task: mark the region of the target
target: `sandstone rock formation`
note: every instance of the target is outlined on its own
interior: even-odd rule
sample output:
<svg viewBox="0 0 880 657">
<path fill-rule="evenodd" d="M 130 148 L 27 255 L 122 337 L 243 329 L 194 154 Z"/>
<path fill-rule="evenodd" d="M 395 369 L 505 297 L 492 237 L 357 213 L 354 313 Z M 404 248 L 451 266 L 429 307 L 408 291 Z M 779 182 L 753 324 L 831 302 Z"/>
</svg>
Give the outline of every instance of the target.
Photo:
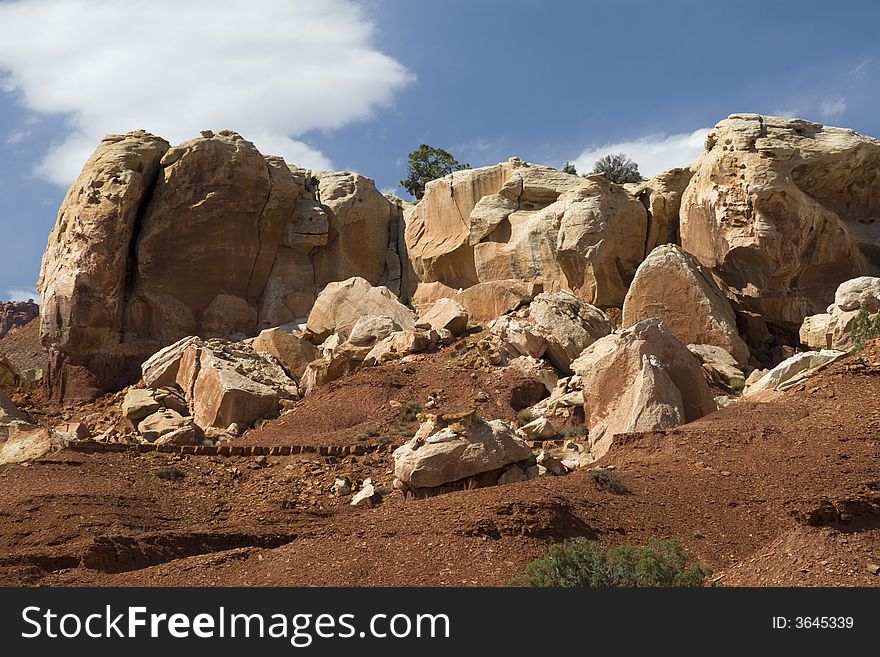
<svg viewBox="0 0 880 657">
<path fill-rule="evenodd" d="M 202 429 L 211 428 L 226 429 L 233 425 L 246 427 L 261 419 L 278 415 L 280 400 L 299 397 L 299 391 L 295 382 L 272 356 L 257 352 L 249 344 L 218 339 L 203 340 L 194 336 L 190 336 L 156 353 L 143 364 L 144 380 L 150 390 L 143 392 L 129 391 L 123 403 L 123 412 L 132 420 L 160 413 L 164 416 L 153 418 L 164 429 L 170 430 L 189 426 L 181 420 L 191 415 L 196 426 Z M 178 402 L 181 396 L 186 400 L 187 408 L 181 408 Z"/>
<path fill-rule="evenodd" d="M 827 308 L 827 312 L 806 317 L 799 331 L 800 338 L 803 343 L 816 350 L 828 349 L 845 350 L 852 348 L 852 332 L 861 311 L 863 308 L 872 322 L 880 311 L 880 277 L 859 277 L 840 284 L 835 294 L 835 302 Z"/>
<path fill-rule="evenodd" d="M 507 163 L 455 173 L 428 184 L 423 200 L 407 216 L 406 241 L 412 264 L 422 282 L 441 282 L 455 290 L 486 281 L 516 279 L 542 283 L 546 291 L 572 290 L 588 302 L 601 306 L 621 305 L 630 278 L 644 256 L 647 222 L 646 209 L 621 187 L 600 176 L 582 178 L 513 158 Z"/>
<path fill-rule="evenodd" d="M 719 383 L 737 392 L 743 390 L 745 383 L 745 377 L 744 373 L 734 357 L 724 349 L 715 345 L 701 344 L 688 344 L 687 349 L 699 359 L 704 370 L 712 381 Z"/>
<path fill-rule="evenodd" d="M 10 392 L 21 384 L 21 375 L 17 368 L 4 356 L 0 354 L 0 390 L 4 390 Z"/>
<path fill-rule="evenodd" d="M 437 281 L 430 283 L 419 283 L 412 297 L 412 306 L 421 314 L 430 309 L 438 300 L 446 298 L 455 299 L 467 312 L 473 321 L 480 324 L 486 324 L 529 303 L 539 293 L 543 291 L 543 285 L 534 282 L 516 279 L 488 281 L 457 290 Z"/>
<path fill-rule="evenodd" d="M 463 306 L 454 299 L 440 299 L 424 314 L 418 320 L 418 324 L 427 326 L 437 331 L 448 330 L 454 336 L 459 336 L 467 330 L 469 315 Z"/>
<path fill-rule="evenodd" d="M 252 144 L 233 132 L 210 133 L 172 148 L 163 140 L 143 131 L 104 138 L 64 200 L 44 258 L 39 286 L 44 300 L 41 313 L 43 340 L 52 355 L 48 383 L 56 398 L 115 388 L 136 379 L 139 364 L 158 349 L 188 335 L 243 337 L 306 317 L 321 287 L 356 274 L 408 295 L 414 285 L 402 243 L 402 208 L 377 191 L 373 181 L 353 173 L 313 173 L 287 165 L 278 157 L 263 157 Z"/>
<path fill-rule="evenodd" d="M 572 364 L 572 368 L 581 379 L 585 415 L 593 458 L 599 458 L 607 452 L 615 434 L 637 431 L 647 431 L 667 428 L 697 419 L 717 409 L 710 390 L 703 376 L 700 363 L 659 319 L 653 318 L 641 322 L 630 328 L 601 338 L 588 347 Z"/>
<path fill-rule="evenodd" d="M 679 216 L 682 196 L 693 175 L 693 171 L 688 168 L 674 168 L 662 172 L 650 179 L 639 183 L 632 183 L 623 185 L 631 194 L 642 202 L 648 213 L 648 230 L 646 239 L 645 254 L 648 254 L 658 246 L 665 244 L 679 244 Z"/>
<path fill-rule="evenodd" d="M 290 377 L 297 381 L 302 377 L 308 364 L 319 356 L 317 348 L 301 336 L 277 327 L 262 331 L 254 340 L 252 346 L 256 352 L 270 355 L 277 359 Z"/>
<path fill-rule="evenodd" d="M 661 245 L 653 250 L 639 267 L 625 299 L 622 318 L 623 326 L 631 326 L 645 319 L 656 317 L 661 318 L 671 333 L 685 344 L 709 344 L 718 346 L 732 354 L 741 366 L 747 364 L 750 356 L 748 347 L 739 335 L 735 315 L 730 303 L 713 280 L 711 273 L 705 270 L 697 260 L 676 245 Z"/>
<path fill-rule="evenodd" d="M 2 338 L 7 334 L 14 329 L 25 326 L 39 315 L 39 306 L 31 300 L 23 302 L 15 301 L 0 303 L 0 338 Z"/>
<path fill-rule="evenodd" d="M 756 381 L 747 385 L 744 396 L 748 397 L 764 391 L 773 390 L 783 391 L 793 387 L 817 371 L 846 354 L 842 351 L 824 349 L 816 352 L 805 352 L 797 354 L 787 359 L 774 368 L 767 372 Z"/>
<path fill-rule="evenodd" d="M 553 293 L 542 293 L 536 296 L 530 305 L 514 314 L 499 318 L 491 327 L 492 334 L 498 337 L 509 357 L 526 356 L 535 358 L 546 357 L 553 366 L 563 372 L 570 372 L 570 364 L 583 350 L 597 339 L 610 333 L 614 327 L 610 319 L 599 309 L 582 301 L 572 293 L 564 290 Z"/>
<path fill-rule="evenodd" d="M 769 323 L 795 330 L 807 315 L 821 312 L 832 302 L 835 288 L 843 281 L 876 271 L 880 263 L 876 244 L 880 241 L 880 225 L 875 221 L 880 203 L 880 142 L 846 129 L 829 127 L 803 120 L 741 113 L 718 123 L 706 142 L 707 151 L 693 166 L 695 173 L 681 200 L 681 246 L 718 274 L 734 291 L 744 307 L 762 315 Z"/>
<path fill-rule="evenodd" d="M 402 304 L 392 292 L 384 287 L 374 287 L 366 280 L 360 277 L 353 277 L 346 280 L 328 284 L 318 297 L 309 315 L 306 325 L 308 330 L 318 336 L 328 336 L 334 332 L 347 337 L 358 320 L 363 316 L 383 316 L 391 318 L 400 328 L 409 329 L 415 326 L 417 317 L 414 312 Z"/>
<path fill-rule="evenodd" d="M 533 460 L 534 456 L 530 448 L 517 436 L 509 425 L 499 420 L 487 422 L 471 413 L 463 413 L 453 416 L 429 416 L 420 427 L 414 438 L 394 451 L 394 472 L 396 479 L 395 485 L 405 490 L 436 488 L 482 474 L 497 471 L 511 464 Z M 492 483 L 497 483 L 500 471 Z"/>
</svg>

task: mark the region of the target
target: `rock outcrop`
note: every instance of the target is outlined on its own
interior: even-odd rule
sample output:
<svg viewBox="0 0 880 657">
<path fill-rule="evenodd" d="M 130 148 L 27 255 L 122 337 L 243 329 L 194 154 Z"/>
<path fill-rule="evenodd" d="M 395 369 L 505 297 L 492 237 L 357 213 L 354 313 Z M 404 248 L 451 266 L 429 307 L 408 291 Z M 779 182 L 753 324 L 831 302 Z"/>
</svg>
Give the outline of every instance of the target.
<svg viewBox="0 0 880 657">
<path fill-rule="evenodd" d="M 13 301 L 4 303 L 0 303 L 0 339 L 13 330 L 26 325 L 39 316 L 39 307 L 33 300 L 23 301 Z"/>
<path fill-rule="evenodd" d="M 626 184 L 625 187 L 631 194 L 642 202 L 648 212 L 648 228 L 645 249 L 645 255 L 649 254 L 658 246 L 665 244 L 678 244 L 680 239 L 679 216 L 682 196 L 693 175 L 691 168 L 674 168 L 662 172 L 652 178 L 639 183 Z"/>
<path fill-rule="evenodd" d="M 835 294 L 835 301 L 826 312 L 806 317 L 799 331 L 801 342 L 816 350 L 830 349 L 839 350 L 850 350 L 853 346 L 853 331 L 862 309 L 867 313 L 868 320 L 873 323 L 880 312 L 880 277 L 859 277 L 840 284 Z"/>
<path fill-rule="evenodd" d="M 838 284 L 861 274 L 872 274 L 880 267 L 880 223 L 876 222 L 880 201 L 880 142 L 846 129 L 824 126 L 804 120 L 740 113 L 718 123 L 707 139 L 705 154 L 693 165 L 694 175 L 681 200 L 681 245 L 714 271 L 734 290 L 742 306 L 763 316 L 768 322 L 795 331 L 807 315 L 820 313 L 831 303 Z"/>
<path fill-rule="evenodd" d="M 487 422 L 471 413 L 430 416 L 423 422 L 414 438 L 396 450 L 393 455 L 394 461 L 395 486 L 407 492 L 436 488 L 486 474 L 494 475 L 494 481 L 484 483 L 491 485 L 497 483 L 505 467 L 517 463 L 534 461 L 534 455 L 526 443 L 516 435 L 512 427 L 500 420 Z"/>
<path fill-rule="evenodd" d="M 491 327 L 491 333 L 499 339 L 504 350 L 509 357 L 525 356 L 535 358 L 545 357 L 553 366 L 563 372 L 570 372 L 570 364 L 587 347 L 599 338 L 609 334 L 614 327 L 610 319 L 598 308 L 582 301 L 570 291 L 561 291 L 553 293 L 540 293 L 529 306 L 511 315 L 500 317 Z"/>
<path fill-rule="evenodd" d="M 819 370 L 846 354 L 846 352 L 834 350 L 823 350 L 799 353 L 787 359 L 774 368 L 762 375 L 758 380 L 747 385 L 744 396 L 748 397 L 764 391 L 773 390 L 783 391 L 793 387 Z"/>
<path fill-rule="evenodd" d="M 542 283 L 545 291 L 570 290 L 597 306 L 621 305 L 626 288 L 644 254 L 647 231 L 647 215 L 644 206 L 621 187 L 600 176 L 582 178 L 513 158 L 507 163 L 455 173 L 428 184 L 424 198 L 407 216 L 406 243 L 415 271 L 423 282 L 441 282 L 455 290 L 487 281 L 517 279 Z"/>
<path fill-rule="evenodd" d="M 417 318 L 414 312 L 402 304 L 392 292 L 383 286 L 374 287 L 365 278 L 353 277 L 346 280 L 328 284 L 318 297 L 309 315 L 306 325 L 308 330 L 318 336 L 326 337 L 336 332 L 347 338 L 355 324 L 364 316 L 382 316 L 391 318 L 397 325 L 404 329 L 409 329 L 415 326 Z"/>
<path fill-rule="evenodd" d="M 750 356 L 749 349 L 738 333 L 736 317 L 730 303 L 713 279 L 712 274 L 700 265 L 698 261 L 677 246 L 669 244 L 660 246 L 653 250 L 640 266 L 630 287 L 623 306 L 622 320 L 624 326 L 632 326 L 645 319 L 656 317 L 661 318 L 671 333 L 685 344 L 706 344 L 718 346 L 733 355 L 741 366 L 747 365 Z"/>
<path fill-rule="evenodd" d="M 354 173 L 313 173 L 287 165 L 280 157 L 265 157 L 250 143 L 234 132 L 211 133 L 173 148 L 163 140 L 142 131 L 105 138 L 65 197 L 43 261 L 39 286 L 43 299 L 41 314 L 43 341 L 51 353 L 48 383 L 56 399 L 117 388 L 136 379 L 138 366 L 147 356 L 187 335 L 242 338 L 307 316 L 320 290 L 329 283 L 356 275 L 408 295 L 415 284 L 406 265 L 401 206 L 378 192 L 371 180 Z"/>
<path fill-rule="evenodd" d="M 244 429 L 260 419 L 272 417 L 278 414 L 281 399 L 298 399 L 299 392 L 296 382 L 286 373 L 279 362 L 270 355 L 255 351 L 251 345 L 219 339 L 204 340 L 191 335 L 155 354 L 142 365 L 143 375 L 148 391 L 130 391 L 123 402 L 123 413 L 134 422 L 141 418 L 152 418 L 158 429 L 150 428 L 150 435 L 157 438 L 173 430 L 187 426 L 183 419 L 191 416 L 195 426 L 204 430 L 209 428 L 226 429 L 233 425 Z M 178 402 L 180 397 L 187 403 L 182 409 Z"/>
<path fill-rule="evenodd" d="M 669 330 L 661 320 L 653 318 L 641 322 L 630 328 L 601 338 L 588 347 L 572 364 L 572 368 L 580 378 L 586 422 L 589 428 L 589 437 L 593 458 L 599 458 L 607 452 L 616 434 L 630 432 L 664 429 L 695 420 L 717 409 L 710 390 L 703 375 L 700 362 Z"/>
</svg>

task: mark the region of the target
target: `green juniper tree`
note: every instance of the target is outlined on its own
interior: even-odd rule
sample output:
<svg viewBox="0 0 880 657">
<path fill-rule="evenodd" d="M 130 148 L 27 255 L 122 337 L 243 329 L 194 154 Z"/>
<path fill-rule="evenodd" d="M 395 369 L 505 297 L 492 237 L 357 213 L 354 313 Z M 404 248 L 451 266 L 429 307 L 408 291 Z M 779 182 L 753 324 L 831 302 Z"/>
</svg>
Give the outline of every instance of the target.
<svg viewBox="0 0 880 657">
<path fill-rule="evenodd" d="M 400 181 L 401 186 L 414 196 L 417 200 L 423 197 L 426 184 L 431 181 L 463 169 L 469 169 L 471 165 L 459 163 L 452 154 L 443 149 L 433 147 L 426 144 L 421 144 L 418 149 L 411 152 L 408 157 L 408 175 L 406 179 Z"/>
<path fill-rule="evenodd" d="M 595 162 L 592 174 L 602 173 L 611 181 L 619 184 L 626 183 L 639 182 L 643 180 L 636 163 L 622 153 L 607 155 Z"/>
</svg>

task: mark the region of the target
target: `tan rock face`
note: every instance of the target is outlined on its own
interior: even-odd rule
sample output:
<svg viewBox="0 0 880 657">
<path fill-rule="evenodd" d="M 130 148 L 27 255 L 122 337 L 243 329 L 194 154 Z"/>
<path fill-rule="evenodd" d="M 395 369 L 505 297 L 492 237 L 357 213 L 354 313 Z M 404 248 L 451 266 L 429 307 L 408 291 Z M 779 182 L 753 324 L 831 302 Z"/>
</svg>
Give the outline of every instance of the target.
<svg viewBox="0 0 880 657">
<path fill-rule="evenodd" d="M 320 336 L 325 336 L 336 332 L 347 337 L 358 320 L 363 316 L 385 316 L 390 318 L 401 328 L 408 329 L 414 326 L 417 318 L 414 312 L 402 304 L 394 294 L 384 287 L 373 287 L 367 280 L 360 277 L 354 277 L 343 281 L 330 283 L 319 295 L 308 318 L 307 325 L 308 330 Z"/>
<path fill-rule="evenodd" d="M 784 391 L 792 387 L 830 363 L 847 354 L 843 351 L 822 349 L 824 350 L 799 353 L 787 359 L 771 370 L 767 372 L 756 381 L 750 383 L 743 394 L 746 398 L 765 391 L 774 390 Z"/>
<path fill-rule="evenodd" d="M 219 340 L 209 340 L 200 345 L 191 345 L 182 353 L 176 382 L 184 392 L 191 408 L 195 424 L 204 429 L 209 427 L 226 428 L 233 424 L 248 426 L 259 419 L 277 416 L 280 399 L 297 398 L 298 392 L 295 382 L 289 378 L 278 364 L 256 353 L 247 345 Z"/>
<path fill-rule="evenodd" d="M 512 279 L 510 280 L 495 280 L 476 284 L 455 294 L 455 298 L 469 314 L 473 321 L 480 324 L 485 324 L 525 305 L 532 301 L 536 295 L 544 290 L 541 284 L 530 281 Z"/>
<path fill-rule="evenodd" d="M 166 140 L 140 131 L 121 136 L 115 135 L 106 137 L 88 161 L 79 177 L 67 193 L 59 211 L 57 224 L 51 233 L 43 260 L 38 288 L 41 292 L 41 332 L 44 345 L 63 355 L 63 361 L 86 368 L 97 387 L 112 385 L 120 374 L 128 374 L 127 349 L 118 343 L 125 321 L 126 295 L 125 283 L 130 267 L 134 266 L 132 250 L 138 215 L 149 201 L 152 187 L 159 172 L 161 159 L 170 146 Z M 59 394 L 64 379 L 56 367 L 48 376 L 48 383 Z"/>
<path fill-rule="evenodd" d="M 415 271 L 425 283 L 438 281 L 454 289 L 470 287 L 480 282 L 515 279 L 543 283 L 544 290 L 570 289 L 596 305 L 621 305 L 627 284 L 644 255 L 647 221 L 645 208 L 621 187 L 608 182 L 604 176 L 586 179 L 515 159 L 503 164 L 455 173 L 428 185 L 424 198 L 407 216 L 406 242 Z"/>
<path fill-rule="evenodd" d="M 832 302 L 835 289 L 842 282 L 860 274 L 870 274 L 880 266 L 876 245 L 880 239 L 880 226 L 874 221 L 880 202 L 880 142 L 845 129 L 826 127 L 807 121 L 749 114 L 732 116 L 718 124 L 707 140 L 707 151 L 693 166 L 695 173 L 681 201 L 681 242 L 684 249 L 712 268 L 734 289 L 744 306 L 763 315 L 768 321 L 786 327 L 798 326 L 806 315 L 821 312 Z"/>
<path fill-rule="evenodd" d="M 710 272 L 701 266 L 697 260 L 675 245 L 664 245 L 656 248 L 639 267 L 625 299 L 623 307 L 623 325 L 627 327 L 654 316 L 662 319 L 671 333 L 685 344 L 708 344 L 718 346 L 732 354 L 741 365 L 747 364 L 750 356 L 748 348 L 739 335 L 735 315 L 730 303 L 716 284 Z"/>
<path fill-rule="evenodd" d="M 682 196 L 693 175 L 693 171 L 688 168 L 674 168 L 663 172 L 648 180 L 638 183 L 624 185 L 631 194 L 642 202 L 648 212 L 648 230 L 646 242 L 646 255 L 659 245 L 679 243 L 679 215 Z"/>
<path fill-rule="evenodd" d="M 0 353 L 0 390 L 5 390 L 10 392 L 19 386 L 21 382 L 21 374 L 13 364 L 4 356 Z"/>
<path fill-rule="evenodd" d="M 695 420 L 715 410 L 715 404 L 709 387 L 702 373 L 700 362 L 666 327 L 661 319 L 647 319 L 621 332 L 608 335 L 591 344 L 572 364 L 573 371 L 581 377 L 585 415 L 593 457 L 598 458 L 607 452 L 615 434 L 660 429 Z"/>
<path fill-rule="evenodd" d="M 55 397 L 68 398 L 74 387 L 86 396 L 135 381 L 139 364 L 149 355 L 187 335 L 242 338 L 307 316 L 322 286 L 358 274 L 373 284 L 386 284 L 407 296 L 415 287 L 411 269 L 404 266 L 402 205 L 380 194 L 372 181 L 355 173 L 313 173 L 287 165 L 278 157 L 265 157 L 237 133 L 222 130 L 171 148 L 166 141 L 143 132 L 105 138 L 64 201 L 46 253 L 39 285 L 43 295 L 42 334 L 51 355 L 48 382 Z"/>
</svg>

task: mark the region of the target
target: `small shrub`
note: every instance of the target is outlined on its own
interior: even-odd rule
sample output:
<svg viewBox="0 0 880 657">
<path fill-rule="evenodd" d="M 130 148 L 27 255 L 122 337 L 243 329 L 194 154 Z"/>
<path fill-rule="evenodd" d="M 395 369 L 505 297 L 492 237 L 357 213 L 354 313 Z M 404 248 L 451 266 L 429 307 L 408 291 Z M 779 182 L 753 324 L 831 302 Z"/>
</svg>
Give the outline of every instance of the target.
<svg viewBox="0 0 880 657">
<path fill-rule="evenodd" d="M 562 168 L 563 172 L 568 174 L 577 175 L 577 171 L 575 165 L 567 160 Z"/>
<path fill-rule="evenodd" d="M 621 495 L 629 492 L 626 486 L 617 478 L 616 474 L 613 470 L 606 468 L 594 468 L 589 471 L 590 476 L 597 487 L 601 490 L 605 490 L 612 493 Z"/>
<path fill-rule="evenodd" d="M 859 351 L 865 348 L 866 343 L 878 338 L 880 338 L 880 313 L 871 318 L 866 308 L 862 307 L 853 323 L 850 332 L 850 336 L 853 347 L 851 351 Z"/>
<path fill-rule="evenodd" d="M 398 418 L 401 422 L 416 422 L 418 414 L 423 410 L 420 404 L 414 401 L 409 401 L 402 405 L 399 411 Z"/>
<path fill-rule="evenodd" d="M 588 428 L 586 424 L 581 424 L 573 426 L 562 429 L 559 433 L 560 436 L 568 438 L 569 437 L 583 436 L 588 435 Z"/>
<path fill-rule="evenodd" d="M 687 566 L 687 559 L 675 541 L 652 541 L 645 547 L 626 545 L 606 550 L 602 549 L 593 541 L 580 537 L 550 546 L 547 557 L 533 561 L 527 567 L 525 573 L 510 581 L 508 586 L 560 587 L 700 587 L 711 571 L 698 565 Z"/>
<path fill-rule="evenodd" d="M 520 424 L 523 425 L 528 423 L 535 419 L 535 417 L 531 409 L 527 408 L 521 410 L 517 412 L 516 416 Z"/>
<path fill-rule="evenodd" d="M 159 468 L 157 471 L 157 476 L 161 479 L 174 481 L 185 477 L 186 471 L 176 466 L 165 466 Z"/>
<path fill-rule="evenodd" d="M 603 173 L 608 180 L 618 184 L 639 182 L 643 180 L 636 163 L 622 153 L 606 155 L 594 163 L 593 173 Z"/>
</svg>

